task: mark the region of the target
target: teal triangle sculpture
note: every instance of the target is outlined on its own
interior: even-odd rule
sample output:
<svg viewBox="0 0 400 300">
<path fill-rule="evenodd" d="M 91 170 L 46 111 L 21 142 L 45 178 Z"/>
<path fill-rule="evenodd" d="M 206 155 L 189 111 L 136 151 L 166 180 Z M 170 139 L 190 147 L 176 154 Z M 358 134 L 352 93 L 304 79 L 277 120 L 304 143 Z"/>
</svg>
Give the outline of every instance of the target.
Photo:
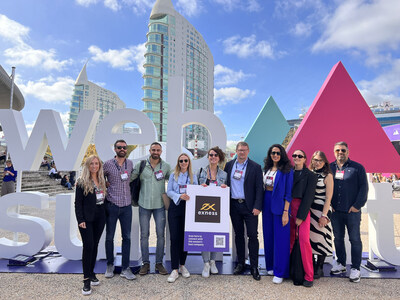
<svg viewBox="0 0 400 300">
<path fill-rule="evenodd" d="M 285 118 L 271 95 L 267 100 L 259 114 L 251 127 L 244 140 L 249 144 L 250 150 L 249 157 L 264 167 L 263 161 L 267 153 L 269 147 L 273 144 L 281 144 L 285 138 L 290 128 Z"/>
</svg>

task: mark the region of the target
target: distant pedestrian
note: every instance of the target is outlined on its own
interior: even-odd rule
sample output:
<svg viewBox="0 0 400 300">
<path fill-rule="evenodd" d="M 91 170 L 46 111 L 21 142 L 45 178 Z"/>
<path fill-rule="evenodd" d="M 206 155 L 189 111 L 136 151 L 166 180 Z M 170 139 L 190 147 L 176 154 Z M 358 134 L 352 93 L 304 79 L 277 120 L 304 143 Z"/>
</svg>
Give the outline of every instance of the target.
<svg viewBox="0 0 400 300">
<path fill-rule="evenodd" d="M 4 170 L 4 174 L 1 192 L 1 196 L 3 196 L 10 193 L 14 193 L 15 191 L 15 182 L 17 175 L 17 171 L 15 171 L 13 166 L 11 160 L 7 160 L 6 162 L 6 166 Z"/>
</svg>

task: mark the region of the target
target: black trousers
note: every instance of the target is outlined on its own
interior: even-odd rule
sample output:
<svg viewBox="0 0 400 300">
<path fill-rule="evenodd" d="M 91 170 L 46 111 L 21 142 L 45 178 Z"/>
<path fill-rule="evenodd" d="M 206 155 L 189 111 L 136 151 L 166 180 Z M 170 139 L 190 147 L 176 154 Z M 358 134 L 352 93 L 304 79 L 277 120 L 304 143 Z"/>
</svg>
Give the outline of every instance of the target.
<svg viewBox="0 0 400 300">
<path fill-rule="evenodd" d="M 248 240 L 249 255 L 251 267 L 258 267 L 258 254 L 259 250 L 258 231 L 258 216 L 254 216 L 252 212 L 249 211 L 245 202 L 239 203 L 237 200 L 231 199 L 230 208 L 230 214 L 232 225 L 234 229 L 235 235 L 235 243 L 237 251 L 238 263 L 245 264 L 245 247 L 244 226 L 245 223 L 247 232 Z"/>
<path fill-rule="evenodd" d="M 93 222 L 86 222 L 86 229 L 79 227 L 79 229 L 82 239 L 83 244 L 82 259 L 82 266 L 83 270 L 84 278 L 88 278 L 94 273 L 94 269 L 96 261 L 98 249 L 98 244 L 105 226 L 106 218 L 105 208 L 103 203 L 103 205 L 96 205 L 96 209 L 95 218 Z"/>
<path fill-rule="evenodd" d="M 170 248 L 171 256 L 171 266 L 172 270 L 179 268 L 179 265 L 184 265 L 187 257 L 187 253 L 184 249 L 184 237 L 185 217 L 185 213 L 186 201 L 181 200 L 178 206 L 171 200 L 170 206 L 168 210 L 168 221 L 170 233 L 170 238 L 171 244 Z"/>
</svg>

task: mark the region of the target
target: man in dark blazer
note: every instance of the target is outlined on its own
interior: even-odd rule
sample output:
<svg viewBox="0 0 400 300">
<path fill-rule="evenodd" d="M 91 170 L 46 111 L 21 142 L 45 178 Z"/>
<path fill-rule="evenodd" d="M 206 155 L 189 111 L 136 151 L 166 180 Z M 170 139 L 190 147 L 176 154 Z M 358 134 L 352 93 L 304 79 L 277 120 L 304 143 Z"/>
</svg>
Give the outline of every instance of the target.
<svg viewBox="0 0 400 300">
<path fill-rule="evenodd" d="M 245 264 L 245 249 L 244 224 L 246 224 L 251 272 L 255 280 L 260 280 L 258 268 L 258 253 L 259 249 L 258 232 L 258 216 L 262 210 L 263 200 L 263 191 L 262 170 L 260 165 L 248 158 L 249 150 L 248 144 L 244 142 L 239 142 L 236 147 L 237 158 L 227 163 L 225 167 L 225 172 L 227 172 L 227 185 L 230 186 L 230 214 L 232 223 L 235 233 L 235 244 L 237 249 L 238 263 L 234 271 L 234 275 L 242 274 Z"/>
</svg>

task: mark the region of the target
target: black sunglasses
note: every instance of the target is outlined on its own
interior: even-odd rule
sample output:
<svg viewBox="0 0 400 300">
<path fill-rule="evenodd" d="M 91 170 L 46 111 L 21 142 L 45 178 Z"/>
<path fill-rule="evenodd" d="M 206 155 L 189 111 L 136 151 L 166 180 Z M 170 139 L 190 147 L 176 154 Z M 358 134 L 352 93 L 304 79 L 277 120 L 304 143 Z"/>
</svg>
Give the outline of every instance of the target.
<svg viewBox="0 0 400 300">
<path fill-rule="evenodd" d="M 127 148 L 127 146 L 117 146 L 116 148 L 119 150 L 123 149 L 126 150 Z"/>
<path fill-rule="evenodd" d="M 179 163 L 183 163 L 183 162 L 187 163 L 189 161 L 186 159 L 182 160 L 179 160 Z"/>
<path fill-rule="evenodd" d="M 347 151 L 347 149 L 337 149 L 334 151 L 338 153 L 339 152 L 346 153 Z"/>
<path fill-rule="evenodd" d="M 217 157 L 220 155 L 216 154 L 213 154 L 211 153 L 207 155 L 210 157 Z"/>
<path fill-rule="evenodd" d="M 279 152 L 272 151 L 271 154 L 271 155 L 275 155 L 279 156 L 282 154 Z"/>
<path fill-rule="evenodd" d="M 293 159 L 294 158 L 298 158 L 297 157 L 301 159 L 304 158 L 304 155 L 298 154 L 300 155 L 296 154 L 292 154 Z"/>
</svg>

